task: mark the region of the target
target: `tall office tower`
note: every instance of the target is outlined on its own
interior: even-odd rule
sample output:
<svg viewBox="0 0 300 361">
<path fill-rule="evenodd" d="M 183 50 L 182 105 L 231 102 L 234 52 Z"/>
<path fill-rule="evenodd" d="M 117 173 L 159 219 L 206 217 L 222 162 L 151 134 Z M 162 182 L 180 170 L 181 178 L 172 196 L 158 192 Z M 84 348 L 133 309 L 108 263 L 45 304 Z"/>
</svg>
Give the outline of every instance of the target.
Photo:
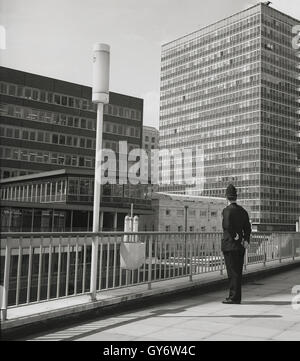
<svg viewBox="0 0 300 361">
<path fill-rule="evenodd" d="M 275 230 L 295 230 L 295 223 L 300 212 L 299 136 L 300 124 L 299 105 L 298 100 L 300 87 L 299 66 L 300 59 L 292 45 L 293 28 L 299 21 L 270 7 L 262 2 L 250 8 L 162 46 L 161 73 L 160 133 L 160 149 L 172 149 L 193 148 L 193 156 L 184 164 L 190 164 L 194 173 L 197 165 L 196 157 L 202 149 L 204 159 L 204 189 L 200 192 L 197 186 L 190 186 L 173 182 L 177 167 L 171 161 L 171 167 L 168 160 L 161 166 L 161 177 L 171 169 L 171 184 L 160 187 L 163 191 L 213 196 L 224 196 L 226 187 L 230 182 L 237 186 L 240 201 L 250 213 L 253 229 L 270 231 Z"/>
</svg>

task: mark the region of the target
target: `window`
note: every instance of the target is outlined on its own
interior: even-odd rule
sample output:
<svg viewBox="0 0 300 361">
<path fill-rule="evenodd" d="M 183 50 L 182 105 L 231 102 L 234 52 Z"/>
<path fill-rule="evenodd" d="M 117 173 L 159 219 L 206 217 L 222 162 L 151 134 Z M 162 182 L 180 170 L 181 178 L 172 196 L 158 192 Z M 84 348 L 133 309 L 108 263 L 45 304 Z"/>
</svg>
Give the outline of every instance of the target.
<svg viewBox="0 0 300 361">
<path fill-rule="evenodd" d="M 168 232 L 170 231 L 170 225 L 166 225 L 165 227 L 165 231 Z"/>
<path fill-rule="evenodd" d="M 79 157 L 79 167 L 84 167 L 85 163 L 84 161 L 84 157 Z"/>
<path fill-rule="evenodd" d="M 179 209 L 178 211 L 177 209 L 177 216 L 184 216 L 184 210 Z"/>
<path fill-rule="evenodd" d="M 0 91 L 2 94 L 6 94 L 7 92 L 7 84 L 3 83 L 1 83 L 0 86 Z"/>
<path fill-rule="evenodd" d="M 24 140 L 28 140 L 29 138 L 29 132 L 27 130 L 23 130 L 22 135 L 22 139 Z"/>
<path fill-rule="evenodd" d="M 194 232 L 194 226 L 190 226 L 189 228 L 190 232 Z"/>
<path fill-rule="evenodd" d="M 50 135 L 47 131 L 44 135 L 45 135 L 45 141 L 46 143 L 50 143 Z"/>
<path fill-rule="evenodd" d="M 79 127 L 79 118 L 75 117 L 77 118 L 74 118 L 74 127 Z"/>
<path fill-rule="evenodd" d="M 38 132 L 37 136 L 37 140 L 40 142 L 44 142 L 44 133 L 42 132 Z"/>
<path fill-rule="evenodd" d="M 166 211 L 166 215 L 169 216 L 170 216 L 171 212 L 168 208 Z"/>
<path fill-rule="evenodd" d="M 31 89 L 29 88 L 25 88 L 25 98 L 27 98 L 31 99 Z"/>
<path fill-rule="evenodd" d="M 63 165 L 65 160 L 64 157 L 64 155 L 63 154 L 59 154 L 58 157 L 58 164 Z"/>
<path fill-rule="evenodd" d="M 201 232 L 205 232 L 205 228 L 206 230 L 205 226 L 201 226 Z"/>
<path fill-rule="evenodd" d="M 9 85 L 9 95 L 14 96 L 15 96 L 16 90 L 16 86 L 14 85 Z"/>
<path fill-rule="evenodd" d="M 74 99 L 71 97 L 69 97 L 68 100 L 69 107 L 74 107 Z"/>
<path fill-rule="evenodd" d="M 33 89 L 32 92 L 32 99 L 34 100 L 38 100 L 39 94 L 38 90 Z"/>
<path fill-rule="evenodd" d="M 66 137 L 64 135 L 60 135 L 59 138 L 59 144 L 64 145 L 65 145 L 66 141 Z"/>
<path fill-rule="evenodd" d="M 56 94 L 54 96 L 54 102 L 55 104 L 59 104 L 60 106 L 61 102 L 61 98 L 60 95 Z"/>
<path fill-rule="evenodd" d="M 81 128 L 84 128 L 85 129 L 87 124 L 86 121 L 86 119 L 82 118 L 81 121 Z"/>
<path fill-rule="evenodd" d="M 28 152 L 25 150 L 21 150 L 20 155 L 20 159 L 23 161 L 28 161 Z"/>
<path fill-rule="evenodd" d="M 12 138 L 13 136 L 13 129 L 11 128 L 7 128 L 6 131 L 6 136 Z"/>
<path fill-rule="evenodd" d="M 65 158 L 65 164 L 67 165 L 71 165 L 71 156 L 70 155 L 66 155 Z"/>
<path fill-rule="evenodd" d="M 217 217 L 217 211 L 212 211 L 211 214 L 212 217 Z"/>
<path fill-rule="evenodd" d="M 11 149 L 9 148 L 5 148 L 4 158 L 8 159 L 11 158 Z"/>
<path fill-rule="evenodd" d="M 72 146 L 72 139 L 73 141 L 72 136 L 67 136 L 66 139 L 66 143 L 68 146 Z"/>
<path fill-rule="evenodd" d="M 52 143 L 54 144 L 58 144 L 58 135 L 57 134 L 53 134 L 52 137 Z"/>
<path fill-rule="evenodd" d="M 91 139 L 87 139 L 86 142 L 86 148 L 90 148 L 88 149 L 92 148 L 92 140 Z"/>
<path fill-rule="evenodd" d="M 46 94 L 45 91 L 40 91 L 40 101 L 45 102 L 46 98 Z"/>
<path fill-rule="evenodd" d="M 20 130 L 19 129 L 15 129 L 14 132 L 14 138 L 19 139 L 20 137 Z"/>
<path fill-rule="evenodd" d="M 149 136 L 145 136 L 145 141 L 149 142 L 147 141 L 149 141 Z"/>
<path fill-rule="evenodd" d="M 51 156 L 51 163 L 53 164 L 57 164 L 57 157 L 58 157 L 57 153 L 52 153 Z"/>
<path fill-rule="evenodd" d="M 183 230 L 183 226 L 178 226 L 178 232 L 182 232 Z"/>
<path fill-rule="evenodd" d="M 62 105 L 67 106 L 67 96 L 62 96 L 61 99 Z"/>
<path fill-rule="evenodd" d="M 36 133 L 32 131 L 30 133 L 30 139 L 31 141 L 35 141 L 36 139 Z"/>
<path fill-rule="evenodd" d="M 151 140 L 153 144 L 154 142 L 155 144 L 155 138 L 153 136 Z"/>
<path fill-rule="evenodd" d="M 47 99 L 49 103 L 52 103 L 53 101 L 53 93 L 48 92 L 47 95 Z"/>
<path fill-rule="evenodd" d="M 69 115 L 67 124 L 69 127 L 73 127 L 73 117 L 70 117 Z"/>
<path fill-rule="evenodd" d="M 87 128 L 91 130 L 93 129 L 93 121 L 92 120 L 88 120 L 87 123 Z"/>
<path fill-rule="evenodd" d="M 81 148 L 85 148 L 85 138 L 80 138 L 80 146 Z"/>
</svg>

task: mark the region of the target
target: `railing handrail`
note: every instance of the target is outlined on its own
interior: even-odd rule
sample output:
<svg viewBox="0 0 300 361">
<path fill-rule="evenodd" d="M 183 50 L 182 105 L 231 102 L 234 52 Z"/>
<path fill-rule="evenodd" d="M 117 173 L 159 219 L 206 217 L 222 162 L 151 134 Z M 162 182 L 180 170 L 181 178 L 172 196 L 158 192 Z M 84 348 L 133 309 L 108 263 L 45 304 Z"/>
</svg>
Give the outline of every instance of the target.
<svg viewBox="0 0 300 361">
<path fill-rule="evenodd" d="M 222 231 L 206 232 L 189 232 L 181 231 L 177 232 L 167 231 L 142 231 L 134 232 L 112 231 L 101 231 L 97 232 L 87 231 L 73 231 L 71 232 L 3 232 L 0 234 L 0 238 L 14 237 L 18 237 L 22 236 L 27 237 L 42 237 L 75 236 L 87 236 L 91 237 L 98 236 L 121 235 L 119 236 L 126 235 L 185 235 L 203 235 L 222 234 Z M 283 234 L 296 234 L 300 232 L 290 231 L 282 231 L 278 232 L 265 231 L 263 232 L 252 232 L 250 236 L 260 235 Z"/>
</svg>

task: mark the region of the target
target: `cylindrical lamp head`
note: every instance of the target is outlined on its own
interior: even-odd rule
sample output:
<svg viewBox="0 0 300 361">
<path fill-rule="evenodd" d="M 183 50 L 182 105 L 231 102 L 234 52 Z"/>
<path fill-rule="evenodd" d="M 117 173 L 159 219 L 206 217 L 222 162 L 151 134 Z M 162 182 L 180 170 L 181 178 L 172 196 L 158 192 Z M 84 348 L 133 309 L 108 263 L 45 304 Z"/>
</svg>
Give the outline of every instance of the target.
<svg viewBox="0 0 300 361">
<path fill-rule="evenodd" d="M 93 51 L 93 75 L 92 98 L 92 102 L 97 103 L 102 103 L 107 104 L 109 101 L 109 83 L 110 61 L 110 46 L 106 44 L 96 43 L 98 44 L 94 44 Z"/>
</svg>

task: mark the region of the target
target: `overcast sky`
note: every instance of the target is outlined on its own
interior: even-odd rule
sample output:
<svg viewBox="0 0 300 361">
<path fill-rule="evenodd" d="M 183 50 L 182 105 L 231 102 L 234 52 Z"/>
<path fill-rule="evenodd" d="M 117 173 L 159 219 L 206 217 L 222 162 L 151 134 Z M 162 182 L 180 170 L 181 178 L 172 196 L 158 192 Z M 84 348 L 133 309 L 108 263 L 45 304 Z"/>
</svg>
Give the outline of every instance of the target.
<svg viewBox="0 0 300 361">
<path fill-rule="evenodd" d="M 253 0 L 104 0 L 0 0 L 0 24 L 6 27 L 6 50 L 0 50 L 1 65 L 77 83 L 91 86 L 92 70 L 91 59 L 93 42 L 103 42 L 111 45 L 111 61 L 110 90 L 116 92 L 144 98 L 144 124 L 158 127 L 159 113 L 160 57 L 162 44 L 226 17 L 257 3 Z M 274 0 L 272 6 L 300 20 L 300 0 Z"/>
</svg>

